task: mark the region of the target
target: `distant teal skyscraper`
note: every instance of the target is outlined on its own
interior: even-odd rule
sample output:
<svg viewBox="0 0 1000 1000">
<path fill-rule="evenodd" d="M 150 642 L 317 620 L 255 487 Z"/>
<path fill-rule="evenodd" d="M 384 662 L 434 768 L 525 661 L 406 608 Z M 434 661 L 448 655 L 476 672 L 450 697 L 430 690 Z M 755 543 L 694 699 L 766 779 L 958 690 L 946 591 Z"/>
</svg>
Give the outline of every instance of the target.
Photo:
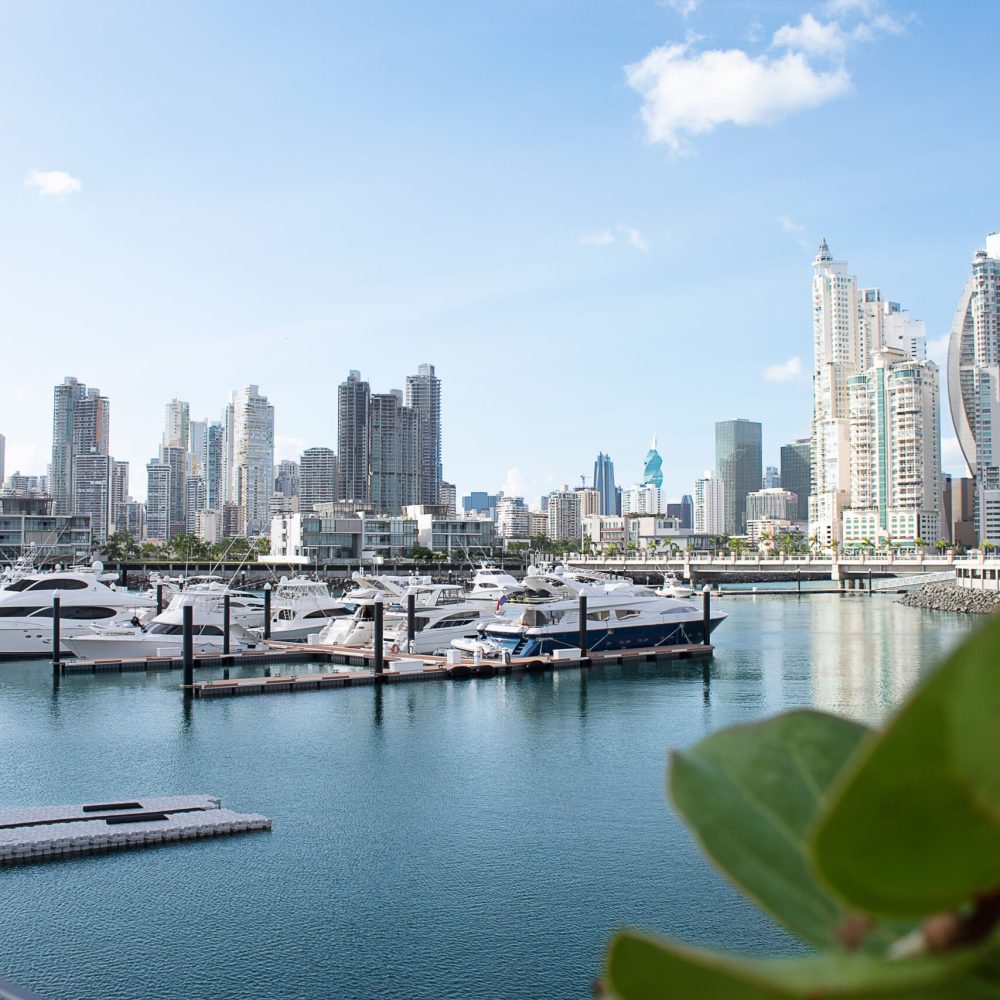
<svg viewBox="0 0 1000 1000">
<path fill-rule="evenodd" d="M 662 487 L 663 480 L 662 467 L 662 459 L 656 447 L 656 437 L 654 436 L 650 449 L 646 455 L 642 485 L 652 485 L 659 489 Z"/>
</svg>

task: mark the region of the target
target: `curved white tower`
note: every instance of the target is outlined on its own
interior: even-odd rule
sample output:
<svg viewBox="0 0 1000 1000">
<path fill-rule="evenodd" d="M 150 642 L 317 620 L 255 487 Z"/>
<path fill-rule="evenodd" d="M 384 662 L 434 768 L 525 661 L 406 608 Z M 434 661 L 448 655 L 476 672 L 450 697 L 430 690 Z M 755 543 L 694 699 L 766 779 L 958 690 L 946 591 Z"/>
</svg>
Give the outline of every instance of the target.
<svg viewBox="0 0 1000 1000">
<path fill-rule="evenodd" d="M 991 233 L 986 240 L 986 249 L 977 251 L 972 260 L 972 272 L 962 293 L 951 329 L 948 354 L 948 388 L 951 413 L 961 450 L 975 482 L 977 531 L 981 539 L 1000 537 L 1000 386 L 1000 233 Z"/>
</svg>

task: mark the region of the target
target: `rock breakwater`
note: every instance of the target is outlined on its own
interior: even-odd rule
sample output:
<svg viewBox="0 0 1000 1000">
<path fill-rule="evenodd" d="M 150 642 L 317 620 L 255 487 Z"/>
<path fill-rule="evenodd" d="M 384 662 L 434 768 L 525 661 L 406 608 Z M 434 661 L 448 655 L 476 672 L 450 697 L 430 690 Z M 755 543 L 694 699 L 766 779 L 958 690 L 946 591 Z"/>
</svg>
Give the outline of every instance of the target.
<svg viewBox="0 0 1000 1000">
<path fill-rule="evenodd" d="M 936 583 L 923 585 L 919 590 L 911 592 L 902 597 L 898 603 L 908 606 L 932 610 L 972 614 L 985 614 L 1000 612 L 1000 592 L 967 589 L 948 583 Z"/>
</svg>

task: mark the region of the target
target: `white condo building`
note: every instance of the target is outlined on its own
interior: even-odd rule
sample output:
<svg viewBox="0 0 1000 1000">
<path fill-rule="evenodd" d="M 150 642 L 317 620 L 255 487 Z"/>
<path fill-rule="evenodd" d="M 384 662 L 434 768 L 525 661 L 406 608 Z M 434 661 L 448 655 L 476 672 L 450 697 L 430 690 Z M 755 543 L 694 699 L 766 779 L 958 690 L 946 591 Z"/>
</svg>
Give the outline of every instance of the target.
<svg viewBox="0 0 1000 1000">
<path fill-rule="evenodd" d="M 661 488 L 651 483 L 646 484 L 636 484 L 622 490 L 622 515 L 650 515 L 658 514 L 664 511 L 662 492 Z"/>
<path fill-rule="evenodd" d="M 844 511 L 853 505 L 851 490 L 851 431 L 849 379 L 870 371 L 877 353 L 889 348 L 901 350 L 903 357 L 922 360 L 926 350 L 926 337 L 922 321 L 915 321 L 895 303 L 886 300 L 877 288 L 858 288 L 856 277 L 848 273 L 847 262 L 835 261 L 824 239 L 813 263 L 812 283 L 814 360 L 814 408 L 811 439 L 812 476 L 808 515 L 809 533 L 825 546 L 841 541 Z"/>
<path fill-rule="evenodd" d="M 724 481 L 710 472 L 706 472 L 703 478 L 696 480 L 694 498 L 694 532 L 700 534 L 720 535 L 725 533 L 725 510 Z"/>
<path fill-rule="evenodd" d="M 509 539 L 528 539 L 530 535 L 530 521 L 528 507 L 523 497 L 505 496 L 500 497 L 497 506 L 497 533 L 500 538 Z"/>
<path fill-rule="evenodd" d="M 997 541 L 1000 536 L 1000 233 L 992 233 L 986 237 L 986 246 L 974 254 L 971 273 L 961 296 L 951 330 L 948 358 L 948 388 L 951 413 L 961 450 L 975 482 L 975 518 L 979 540 Z"/>
<path fill-rule="evenodd" d="M 579 540 L 581 536 L 580 507 L 580 499 L 577 492 L 564 485 L 562 490 L 549 493 L 547 512 L 547 538 L 557 541 L 568 541 Z"/>
<path fill-rule="evenodd" d="M 870 369 L 849 379 L 851 505 L 843 512 L 842 539 L 847 546 L 869 539 L 873 544 L 883 540 L 911 541 L 919 538 L 930 544 L 943 536 L 941 501 L 942 494 L 939 372 L 934 362 L 910 360 L 902 350 L 877 351 Z"/>
<path fill-rule="evenodd" d="M 229 469 L 228 496 L 243 510 L 247 534 L 260 534 L 270 529 L 270 501 L 274 486 L 273 472 L 274 460 L 274 409 L 265 396 L 260 395 L 256 385 L 252 385 L 233 394 L 227 413 L 227 426 L 231 422 L 231 440 L 226 447 Z"/>
</svg>

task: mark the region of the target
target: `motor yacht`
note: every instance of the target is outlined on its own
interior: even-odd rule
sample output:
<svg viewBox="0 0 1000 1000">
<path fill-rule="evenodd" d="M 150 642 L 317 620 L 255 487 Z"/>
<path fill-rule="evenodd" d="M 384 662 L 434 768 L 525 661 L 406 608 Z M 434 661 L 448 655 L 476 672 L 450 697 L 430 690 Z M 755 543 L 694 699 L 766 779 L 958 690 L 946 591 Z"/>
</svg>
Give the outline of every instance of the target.
<svg viewBox="0 0 1000 1000">
<path fill-rule="evenodd" d="M 579 597 L 587 597 L 587 650 L 593 652 L 645 648 L 667 648 L 672 646 L 701 643 L 705 637 L 702 611 L 693 602 L 660 596 L 647 587 L 622 583 L 609 586 L 579 582 L 563 574 L 545 574 L 536 578 L 526 577 L 524 584 L 529 596 L 515 596 L 504 605 L 503 613 L 477 627 L 478 640 L 455 640 L 453 646 L 468 652 L 534 656 L 566 648 L 579 648 Z M 712 610 L 709 633 L 727 617 L 724 613 Z M 558 595 L 559 588 L 572 596 Z M 550 576 L 556 576 L 558 584 L 553 583 Z"/>
<path fill-rule="evenodd" d="M 333 620 L 350 616 L 356 609 L 356 603 L 346 598 L 333 598 L 326 583 L 305 578 L 282 578 L 273 594 L 270 636 L 274 640 L 291 642 L 306 641 L 311 634 L 318 633 Z"/>
<path fill-rule="evenodd" d="M 63 644 L 73 656 L 84 659 L 128 659 L 155 656 L 181 656 L 183 651 L 183 608 L 191 605 L 193 618 L 193 649 L 195 653 L 220 653 L 224 647 L 224 598 L 228 592 L 227 588 L 214 584 L 188 588 L 174 596 L 167 608 L 147 623 L 141 622 L 136 618 L 132 623 L 92 627 L 88 632 L 67 637 Z M 260 639 L 230 616 L 230 651 L 235 652 L 263 648 Z"/>
<path fill-rule="evenodd" d="M 669 572 L 664 575 L 662 586 L 655 591 L 660 596 L 682 599 L 692 597 L 694 592 L 693 588 L 689 585 L 685 583 L 672 572 Z"/>
<path fill-rule="evenodd" d="M 476 570 L 466 598 L 471 601 L 481 602 L 495 607 L 502 596 L 511 594 L 519 589 L 520 584 L 512 575 L 503 570 L 487 565 L 483 565 Z"/>
<path fill-rule="evenodd" d="M 59 571 L 24 573 L 0 592 L 0 657 L 52 656 L 52 598 L 60 598 L 60 629 L 61 646 L 64 651 L 71 637 L 89 632 L 94 624 L 119 625 L 127 622 L 153 605 L 149 598 L 107 585 L 94 571 Z"/>
</svg>

